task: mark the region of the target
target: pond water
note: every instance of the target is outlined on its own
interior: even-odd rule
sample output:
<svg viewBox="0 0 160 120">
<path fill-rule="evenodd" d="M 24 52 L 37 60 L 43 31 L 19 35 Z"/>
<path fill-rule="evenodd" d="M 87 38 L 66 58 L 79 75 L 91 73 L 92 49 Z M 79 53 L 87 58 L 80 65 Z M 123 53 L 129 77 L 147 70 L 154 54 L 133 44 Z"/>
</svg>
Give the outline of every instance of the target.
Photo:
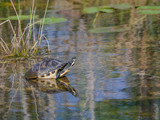
<svg viewBox="0 0 160 120">
<path fill-rule="evenodd" d="M 160 120 L 160 41 L 160 15 L 149 15 L 137 13 L 134 8 L 117 10 L 112 13 L 84 14 L 82 9 L 86 6 L 90 6 L 117 4 L 124 3 L 121 1 L 113 2 L 97 1 L 94 3 L 85 1 L 84 3 L 79 0 L 55 0 L 50 2 L 46 17 L 62 17 L 67 19 L 66 22 L 55 24 L 45 24 L 43 33 L 47 38 L 49 43 L 50 53 L 46 52 L 46 48 L 48 47 L 46 40 L 42 40 L 41 45 L 42 49 L 40 59 L 34 58 L 21 59 L 9 58 L 5 59 L 1 57 L 0 66 L 0 119 L 15 120 L 30 120 L 34 119 L 39 120 Z M 29 83 L 24 77 L 24 76 L 28 69 L 43 58 L 56 58 L 64 61 L 70 59 L 76 55 L 77 59 L 75 64 L 71 69 L 71 71 L 67 74 L 65 79 L 70 82 L 71 87 L 74 87 L 71 91 L 67 88 L 56 91 L 54 85 L 48 85 L 41 83 Z M 13 13 L 15 15 L 9 1 L 7 2 L 0 1 L 1 2 L 1 10 L 0 17 L 4 17 Z M 0 36 L 4 39 L 9 42 L 12 36 L 10 29 L 6 24 L 0 27 Z M 38 15 L 43 16 L 46 4 L 45 0 L 36 1 Z M 29 13 L 32 1 L 27 1 L 29 2 L 21 1 L 21 11 L 24 15 Z M 134 4 L 142 5 L 146 5 L 147 1 L 142 1 Z M 51 80 L 51 83 L 59 87 L 56 82 Z M 38 24 L 35 29 L 38 33 Z M 77 93 L 79 95 L 74 95 L 73 90 Z M 96 30 L 92 28 L 100 28 L 100 30 Z M 118 30 L 115 30 L 115 25 Z M 5 4 L 5 8 L 2 4 Z M 15 23 L 15 29 L 17 26 Z"/>
</svg>

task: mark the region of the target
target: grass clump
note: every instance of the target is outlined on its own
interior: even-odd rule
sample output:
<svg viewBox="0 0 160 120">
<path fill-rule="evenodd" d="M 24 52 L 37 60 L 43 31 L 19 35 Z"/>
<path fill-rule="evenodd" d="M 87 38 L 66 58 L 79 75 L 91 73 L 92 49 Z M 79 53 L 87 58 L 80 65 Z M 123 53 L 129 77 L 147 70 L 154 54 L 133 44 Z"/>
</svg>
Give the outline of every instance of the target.
<svg viewBox="0 0 160 120">
<path fill-rule="evenodd" d="M 34 5 L 34 0 L 33 1 L 32 5 L 32 9 L 30 15 L 26 16 L 27 15 L 22 15 L 18 14 L 17 10 L 16 9 L 12 0 L 10 0 L 10 1 L 15 12 L 16 16 L 12 16 L 10 20 L 8 16 L 8 19 L 1 23 L 0 22 L 0 26 L 6 23 L 10 23 L 9 24 L 13 33 L 13 38 L 12 36 L 11 44 L 9 45 L 6 43 L 4 39 L 0 37 L 0 45 L 3 49 L 3 50 L 7 57 L 28 57 L 37 55 L 39 53 L 40 45 L 42 39 L 46 39 L 47 43 L 48 43 L 48 42 L 47 38 L 43 35 L 43 27 L 46 14 L 46 13 L 48 6 L 49 0 L 47 0 L 46 10 L 45 11 L 44 15 L 43 22 L 40 22 L 43 20 L 36 21 L 35 23 L 35 18 L 37 18 L 37 16 L 35 14 L 36 9 Z M 21 20 L 25 20 L 23 19 L 28 18 L 29 20 L 29 22 L 26 27 L 22 30 L 21 25 Z M 16 20 L 17 18 L 18 26 L 18 31 L 17 34 L 13 27 L 11 20 Z M 38 35 L 36 36 L 34 29 L 35 24 L 40 24 L 39 31 Z M 49 44 L 48 45 L 48 50 L 49 48 Z M 20 5 L 19 3 L 19 7 L 20 9 Z"/>
</svg>

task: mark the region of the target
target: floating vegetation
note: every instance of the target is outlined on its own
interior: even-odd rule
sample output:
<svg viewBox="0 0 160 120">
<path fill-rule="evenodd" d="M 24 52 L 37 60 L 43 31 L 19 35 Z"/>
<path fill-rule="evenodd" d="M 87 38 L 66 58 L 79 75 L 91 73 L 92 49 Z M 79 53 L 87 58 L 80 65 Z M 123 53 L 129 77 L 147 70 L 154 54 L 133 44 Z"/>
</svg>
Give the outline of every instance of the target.
<svg viewBox="0 0 160 120">
<path fill-rule="evenodd" d="M 146 14 L 151 15 L 160 14 L 160 9 L 159 11 L 153 10 L 141 10 L 137 12 L 141 14 Z"/>
<path fill-rule="evenodd" d="M 124 10 L 132 8 L 132 5 L 131 5 L 127 3 L 121 3 L 123 4 L 119 4 L 104 6 L 92 7 L 88 7 L 83 9 L 83 13 L 88 14 L 96 13 L 99 12 L 110 13 L 114 12 L 115 9 Z"/>
<path fill-rule="evenodd" d="M 132 5 L 128 3 L 123 3 L 121 4 L 116 4 L 104 6 L 90 7 L 84 8 L 83 11 L 84 14 L 91 14 L 96 13 L 94 18 L 93 21 L 93 25 L 92 23 L 93 28 L 89 29 L 89 32 L 92 33 L 109 33 L 120 32 L 124 32 L 130 29 L 128 28 L 139 22 L 140 21 L 144 20 L 146 17 L 146 15 L 155 15 L 160 14 L 160 6 L 141 6 L 135 7 Z M 98 27 L 96 24 L 97 21 L 100 17 L 101 12 L 102 14 L 109 13 L 114 13 L 112 12 L 116 13 L 117 9 L 118 10 L 121 12 L 116 14 L 119 15 L 127 12 L 127 13 L 131 12 L 131 8 L 133 8 L 133 6 L 137 14 L 141 14 L 145 15 L 139 18 L 141 19 L 138 19 L 134 22 L 131 23 L 133 24 L 127 25 L 129 27 L 127 28 L 123 26 L 115 26 L 109 27 L 111 26 L 107 27 L 109 26 Z"/>
<path fill-rule="evenodd" d="M 83 13 L 88 14 L 90 14 L 100 12 L 110 13 L 114 12 L 114 10 L 110 8 L 101 6 L 99 7 L 90 7 L 83 9 Z"/>
<path fill-rule="evenodd" d="M 152 15 L 160 14 L 160 6 L 141 6 L 137 8 L 137 12 L 141 14 L 145 14 Z"/>
<path fill-rule="evenodd" d="M 43 23 L 44 20 L 44 24 L 48 24 L 59 23 L 67 21 L 67 19 L 63 18 L 58 18 L 53 17 L 49 18 L 45 18 L 41 19 L 42 20 L 38 23 L 41 24 Z"/>
<path fill-rule="evenodd" d="M 48 24 L 59 23 L 67 21 L 67 19 L 63 18 L 57 18 L 53 17 L 49 18 L 43 18 L 39 19 L 38 17 L 40 16 L 36 15 L 33 16 L 35 20 L 36 18 L 38 21 L 38 19 L 40 20 L 36 23 L 42 24 L 44 19 L 44 24 Z M 28 20 L 32 18 L 33 17 L 29 15 L 18 15 L 18 17 L 16 16 L 10 16 L 6 18 L 0 18 L 0 20 L 19 20 L 17 19 L 22 20 Z"/>
<path fill-rule="evenodd" d="M 91 7 L 84 8 L 83 11 L 84 14 L 91 14 L 96 13 L 95 18 L 93 20 L 93 24 L 91 24 L 95 27 L 93 28 L 88 31 L 91 33 L 104 33 L 119 32 L 123 32 L 127 30 L 126 28 L 114 26 L 112 27 L 98 27 L 98 28 L 96 27 L 95 26 L 96 22 L 99 17 L 100 12 L 101 13 L 105 13 L 103 14 L 108 13 L 112 13 L 116 11 L 117 9 L 120 10 L 127 10 L 132 8 L 133 6 L 128 3 L 124 3 L 120 4 L 117 4 L 105 6 Z"/>
<path fill-rule="evenodd" d="M 156 9 L 160 10 L 160 6 L 139 6 L 138 9 L 149 9 L 152 10 L 150 9 L 154 10 L 158 10 Z"/>
<path fill-rule="evenodd" d="M 19 15 L 18 18 L 19 16 L 19 20 L 28 20 L 33 16 L 27 15 Z M 10 16 L 6 18 L 0 18 L 0 20 L 18 20 L 17 16 Z M 34 15 L 35 20 L 37 17 L 38 19 L 38 15 Z"/>
<path fill-rule="evenodd" d="M 133 6 L 128 3 L 123 3 L 121 4 L 117 4 L 105 6 L 92 7 L 88 7 L 83 9 L 83 13 L 88 14 L 96 13 L 98 12 L 111 13 L 115 11 L 113 10 L 124 10 L 131 9 Z M 149 14 L 151 15 L 154 14 L 152 15 L 156 14 L 160 14 L 160 6 L 140 6 L 138 7 L 137 8 L 137 12 L 141 14 Z"/>
<path fill-rule="evenodd" d="M 132 8 L 132 5 L 128 3 L 121 3 L 123 4 L 118 4 L 110 5 L 107 7 L 112 8 L 122 10 L 126 10 Z"/>
</svg>

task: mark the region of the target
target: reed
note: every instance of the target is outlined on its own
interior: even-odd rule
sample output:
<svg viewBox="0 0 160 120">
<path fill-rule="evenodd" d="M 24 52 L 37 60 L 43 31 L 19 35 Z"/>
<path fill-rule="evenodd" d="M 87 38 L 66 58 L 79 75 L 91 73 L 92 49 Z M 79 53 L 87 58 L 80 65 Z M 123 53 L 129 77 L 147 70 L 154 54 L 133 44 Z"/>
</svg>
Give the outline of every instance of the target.
<svg viewBox="0 0 160 120">
<path fill-rule="evenodd" d="M 35 25 L 41 23 L 41 21 L 36 21 L 35 23 L 35 14 L 36 8 L 34 3 L 36 2 L 33 0 L 30 16 L 30 18 L 29 22 L 25 28 L 23 30 L 22 27 L 20 17 L 20 15 L 17 11 L 12 0 L 10 0 L 11 3 L 17 18 L 18 26 L 18 30 L 17 34 L 13 27 L 11 20 L 9 19 L 1 23 L 0 22 L 0 26 L 4 24 L 9 23 L 10 26 L 13 33 L 13 36 L 11 41 L 11 45 L 9 45 L 4 41 L 6 40 L 0 37 L 0 46 L 1 46 L 3 50 L 6 55 L 6 57 L 27 57 L 34 56 L 38 55 L 40 48 L 41 40 L 44 39 L 46 40 L 48 45 L 48 48 L 49 50 L 49 46 L 47 38 L 44 36 L 43 31 L 43 26 L 44 22 L 39 26 L 41 26 L 39 31 L 40 31 L 36 39 L 35 34 L 35 30 L 34 32 Z M 47 0 L 47 3 L 44 15 L 44 19 L 45 19 L 46 13 L 48 6 L 49 0 Z M 20 10 L 20 5 L 19 8 Z"/>
</svg>

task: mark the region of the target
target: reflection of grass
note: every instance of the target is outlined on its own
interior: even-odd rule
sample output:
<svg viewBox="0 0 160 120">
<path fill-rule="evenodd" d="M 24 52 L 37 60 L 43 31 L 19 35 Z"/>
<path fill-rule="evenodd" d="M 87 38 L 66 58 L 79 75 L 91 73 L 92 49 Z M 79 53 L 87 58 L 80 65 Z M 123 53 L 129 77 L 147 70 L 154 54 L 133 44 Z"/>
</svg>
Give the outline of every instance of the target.
<svg viewBox="0 0 160 120">
<path fill-rule="evenodd" d="M 0 85 L 0 90 L 4 91 L 5 92 L 4 99 L 6 99 L 6 101 L 1 100 L 6 104 L 6 106 L 2 106 L 2 109 L 5 109 L 1 112 L 4 113 L 0 118 L 2 117 L 4 119 L 9 119 L 11 115 L 13 117 L 17 115 L 19 116 L 21 112 L 18 113 L 14 111 L 21 110 L 24 112 L 26 110 L 31 109 L 27 107 L 29 106 L 27 105 L 31 104 L 27 102 L 27 99 L 29 99 L 28 92 L 33 98 L 33 109 L 35 112 L 34 116 L 36 116 L 36 120 L 39 120 L 38 116 L 39 118 L 37 103 L 37 99 L 33 87 L 27 84 L 27 83 L 22 77 L 25 71 L 24 67 L 29 66 L 29 64 L 28 63 L 24 65 L 24 61 L 12 61 L 12 60 L 5 63 L 3 63 L 0 68 L 1 70 L 1 81 L 2 85 Z M 15 106 L 18 104 L 20 107 Z M 4 85 L 3 83 L 4 81 Z"/>
<path fill-rule="evenodd" d="M 3 24 L 8 22 L 10 26 L 13 33 L 13 37 L 11 41 L 11 46 L 8 45 L 3 38 L 0 37 L 0 44 L 2 47 L 5 54 L 7 54 L 7 58 L 9 56 L 24 57 L 33 56 L 37 54 L 40 48 L 41 39 L 43 38 L 46 39 L 46 37 L 42 34 L 43 26 L 43 22 L 40 29 L 40 32 L 38 36 L 38 39 L 35 39 L 34 25 L 40 22 L 41 21 L 35 22 L 34 19 L 36 17 L 35 14 L 34 0 L 33 0 L 32 7 L 31 15 L 29 15 L 30 17 L 30 21 L 27 26 L 26 26 L 24 30 L 22 30 L 21 25 L 21 18 L 23 18 L 23 16 L 17 13 L 17 11 L 12 0 L 10 0 L 11 3 L 16 15 L 18 24 L 18 33 L 16 33 L 10 20 L 10 19 L 7 20 L 1 23 L 0 25 L 4 25 Z M 46 15 L 46 13 L 48 6 L 48 3 L 47 5 L 46 8 L 45 13 Z M 49 1 L 49 0 L 48 1 L 47 3 L 50 2 Z M 45 14 L 44 16 L 45 18 Z M 15 17 L 14 18 L 15 20 Z M 49 46 L 48 47 L 49 49 Z"/>
<path fill-rule="evenodd" d="M 36 115 L 36 119 L 39 120 L 39 119 L 38 116 L 39 118 L 38 110 L 36 97 L 34 93 L 33 87 L 31 85 L 31 88 L 34 100 L 35 110 Z"/>
</svg>

